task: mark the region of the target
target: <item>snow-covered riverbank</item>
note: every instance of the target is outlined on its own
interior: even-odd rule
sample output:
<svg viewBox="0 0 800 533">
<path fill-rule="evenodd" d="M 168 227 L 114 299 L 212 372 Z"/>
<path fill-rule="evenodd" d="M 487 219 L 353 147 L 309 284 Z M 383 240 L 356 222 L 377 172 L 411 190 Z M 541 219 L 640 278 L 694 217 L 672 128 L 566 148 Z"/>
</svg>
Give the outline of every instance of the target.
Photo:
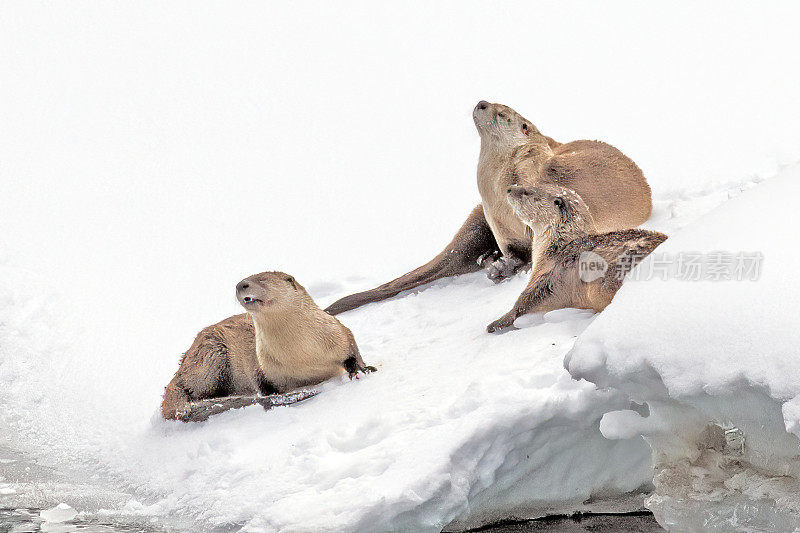
<svg viewBox="0 0 800 533">
<path fill-rule="evenodd" d="M 598 317 L 587 311 L 563 310 L 520 319 L 521 330 L 498 336 L 485 334 L 484 326 L 514 299 L 526 282 L 524 275 L 496 286 L 481 273 L 443 281 L 422 291 L 345 314 L 341 319 L 353 330 L 366 357 L 378 364 L 379 372 L 357 381 L 328 383 L 320 397 L 266 414 L 257 407 L 223 414 L 199 426 L 163 422 L 138 408 L 139 416 L 126 416 L 117 401 L 136 398 L 135 384 L 106 387 L 102 378 L 87 380 L 85 355 L 64 343 L 56 309 L 29 275 L 4 269 L 1 374 L 4 421 L 10 426 L 11 446 L 26 446 L 57 469 L 63 467 L 85 479 L 99 476 L 104 490 L 116 495 L 116 504 L 84 497 L 82 511 L 186 519 L 212 526 L 236 525 L 255 530 L 430 530 L 473 526 L 510 517 L 530 517 L 577 510 L 631 510 L 642 504 L 635 495 L 651 489 L 650 449 L 634 429 L 627 436 L 602 434 L 602 422 L 609 412 L 630 412 L 631 398 L 628 390 L 598 390 L 593 383 L 574 381 L 563 367 L 564 356 Z M 658 202 L 650 226 L 671 232 L 709 207 L 756 185 L 750 179 L 740 185 Z M 47 499 L 39 484 L 21 485 L 11 501 L 20 506 L 42 505 Z M 623 305 L 616 302 L 606 311 L 611 317 Z M 138 400 L 154 407 L 159 397 Z M 340 288 L 320 300 L 338 297 Z"/>
</svg>

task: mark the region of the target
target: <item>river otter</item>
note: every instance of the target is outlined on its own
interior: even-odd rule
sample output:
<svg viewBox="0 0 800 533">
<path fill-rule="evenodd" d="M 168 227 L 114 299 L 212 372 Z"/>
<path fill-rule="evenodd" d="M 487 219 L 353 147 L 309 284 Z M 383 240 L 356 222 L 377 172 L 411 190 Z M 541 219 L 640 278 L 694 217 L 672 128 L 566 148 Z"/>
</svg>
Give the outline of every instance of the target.
<svg viewBox="0 0 800 533">
<path fill-rule="evenodd" d="M 511 186 L 508 190 L 508 202 L 516 214 L 524 221 L 532 235 L 533 250 L 531 278 L 511 310 L 486 328 L 490 333 L 513 326 L 515 319 L 526 313 L 543 312 L 568 307 L 590 309 L 601 311 L 608 305 L 621 285 L 625 275 L 668 237 L 663 234 L 646 230 L 632 229 L 600 233 L 596 233 L 597 225 L 588 207 L 578 194 L 565 187 L 549 184 L 530 187 Z M 605 269 L 597 271 L 587 279 L 586 272 L 582 278 L 580 270 L 582 263 L 589 261 L 602 263 Z"/>
<path fill-rule="evenodd" d="M 482 140 L 478 168 L 478 186 L 486 219 L 498 243 L 502 256 L 487 265 L 489 277 L 499 281 L 513 274 L 521 267 L 530 262 L 531 243 L 526 226 L 514 212 L 507 201 L 507 190 L 512 185 L 556 184 L 576 191 L 586 204 L 594 219 L 597 231 L 604 232 L 632 228 L 646 221 L 651 213 L 652 206 L 650 189 L 639 167 L 615 147 L 599 141 L 581 140 L 560 144 L 541 134 L 533 124 L 507 106 L 480 102 L 473 111 L 473 118 Z"/>
<path fill-rule="evenodd" d="M 514 214 L 506 202 L 506 189 L 512 184 L 554 183 L 574 189 L 584 196 L 601 232 L 634 227 L 648 219 L 652 208 L 650 189 L 637 165 L 614 147 L 598 141 L 581 140 L 562 144 L 544 135 L 529 121 L 507 106 L 480 101 L 473 111 L 473 118 L 481 140 L 477 177 L 482 203 L 475 208 L 449 245 L 430 262 L 396 279 L 374 289 L 344 297 L 328 307 L 327 312 L 337 314 L 371 302 L 379 301 L 440 278 L 472 272 L 485 268 L 489 277 L 498 283 L 530 262 L 531 242 L 526 233 L 525 226 Z"/>
<path fill-rule="evenodd" d="M 303 287 L 291 276 L 282 272 L 264 272 L 244 279 L 236 285 L 236 297 L 247 313 L 233 316 L 202 330 L 181 360 L 179 369 L 166 388 L 162 405 L 162 414 L 165 419 L 199 421 L 224 410 L 258 403 L 267 408 L 303 400 L 315 393 L 307 391 L 287 392 L 300 387 L 316 384 L 347 371 L 351 380 L 359 372 L 373 372 L 375 368 L 364 364 L 351 331 L 336 319 L 319 308 Z"/>
</svg>

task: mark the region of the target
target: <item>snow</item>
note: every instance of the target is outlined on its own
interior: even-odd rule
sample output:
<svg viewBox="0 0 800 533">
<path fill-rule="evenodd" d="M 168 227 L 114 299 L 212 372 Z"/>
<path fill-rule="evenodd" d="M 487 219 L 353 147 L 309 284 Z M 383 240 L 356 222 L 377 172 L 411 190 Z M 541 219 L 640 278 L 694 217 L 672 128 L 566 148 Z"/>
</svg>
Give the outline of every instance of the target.
<svg viewBox="0 0 800 533">
<path fill-rule="evenodd" d="M 799 252 L 793 232 L 800 222 L 795 200 L 800 193 L 800 166 L 793 166 L 762 185 L 731 200 L 673 235 L 659 248 L 660 252 L 760 251 L 764 258 L 758 280 L 703 281 L 651 280 L 624 284 L 612 303 L 581 335 L 564 363 L 573 377 L 588 380 L 610 390 L 625 392 L 633 402 L 648 404 L 649 417 L 627 410 L 606 413 L 599 427 L 605 437 L 629 439 L 641 433 L 653 448 L 656 493 L 647 501 L 661 523 L 686 530 L 701 527 L 726 531 L 736 527 L 766 528 L 775 531 L 793 531 L 800 526 L 800 442 L 798 438 L 800 387 L 800 331 L 797 326 L 797 311 L 800 306 Z"/>
<path fill-rule="evenodd" d="M 294 273 L 321 305 L 414 268 L 439 252 L 478 200 L 474 176 L 479 143 L 469 112 L 480 98 L 509 104 L 555 139 L 599 138 L 620 147 L 643 168 L 655 193 L 655 212 L 646 226 L 680 236 L 681 227 L 704 236 L 705 213 L 759 192 L 782 167 L 800 160 L 800 109 L 795 28 L 798 7 L 788 3 L 760 6 L 557 3 L 460 4 L 458 12 L 438 4 L 327 4 L 223 6 L 208 3 L 105 6 L 77 1 L 67 6 L 6 2 L 0 8 L 0 70 L 0 218 L 0 474 L 14 494 L 0 495 L 0 506 L 48 508 L 64 502 L 82 513 L 201 530 L 218 526 L 256 531 L 412 529 L 423 532 L 481 524 L 494 519 L 582 509 L 636 508 L 638 491 L 652 488 L 651 432 L 693 419 L 698 432 L 721 402 L 659 405 L 619 383 L 607 390 L 571 378 L 562 363 L 577 338 L 617 312 L 617 301 L 600 316 L 569 309 L 518 320 L 519 331 L 489 337 L 483 327 L 508 309 L 525 283 L 523 275 L 497 287 L 478 274 L 438 283 L 426 290 L 345 314 L 367 362 L 380 370 L 355 382 L 329 382 L 317 398 L 266 413 L 254 407 L 224 414 L 198 425 L 167 424 L 156 417 L 160 395 L 197 330 L 240 310 L 232 294 L 237 280 L 273 268 Z M 768 427 L 764 441 L 800 426 L 790 367 L 782 373 L 748 354 L 759 389 L 740 410 Z M 694 399 L 706 386 L 736 395 L 734 365 L 713 376 L 696 356 L 692 375 L 672 369 L 670 353 L 663 352 L 665 383 Z M 778 327 L 793 315 L 761 307 L 756 320 L 730 323 L 760 330 L 773 348 L 790 337 Z M 753 494 L 755 470 L 733 473 L 702 477 L 716 486 L 736 479 Z M 630 363 L 584 349 L 581 358 L 613 361 L 637 377 L 647 355 Z M 791 447 L 785 436 L 762 462 L 774 469 Z M 761 445 L 748 424 L 732 414 L 749 450 Z M 790 201 L 785 178 L 771 189 L 776 201 Z M 681 457 L 691 439 L 676 438 L 675 457 Z M 683 344 L 708 338 L 687 328 Z M 780 484 L 763 481 L 763 489 L 782 495 Z M 742 302 L 710 290 L 733 309 Z M 742 245 L 734 231 L 718 244 Z M 625 285 L 620 298 L 650 285 Z M 768 277 L 773 264 L 760 241 Z"/>
<path fill-rule="evenodd" d="M 546 314 L 538 325 L 496 338 L 482 333 L 494 310 L 512 300 L 526 282 L 523 276 L 497 287 L 480 273 L 444 282 L 414 295 L 349 313 L 342 319 L 356 334 L 366 361 L 377 364 L 379 372 L 349 383 L 346 379 L 325 385 L 320 395 L 290 408 L 276 408 L 267 415 L 258 407 L 218 415 L 206 423 L 188 426 L 151 418 L 135 424 L 93 411 L 89 417 L 78 389 L 86 383 L 62 383 L 63 375 L 45 377 L 40 384 L 47 389 L 59 383 L 60 397 L 40 396 L 22 407 L 23 394 L 2 399 L 30 419 L 5 417 L 17 433 L 45 441 L 48 457 L 85 468 L 99 460 L 91 469 L 136 489 L 137 514 L 158 515 L 178 512 L 198 519 L 207 526 L 238 525 L 255 530 L 393 529 L 438 531 L 453 519 L 470 525 L 515 515 L 524 516 L 583 508 L 589 498 L 602 500 L 597 509 L 617 508 L 603 499 L 633 491 L 650 482 L 647 447 L 639 438 L 609 442 L 597 430 L 604 408 L 625 409 L 629 404 L 623 398 L 571 380 L 561 366 L 562 355 L 593 317 L 586 311 L 567 310 Z M 3 352 L 3 369 L 19 368 L 33 357 L 22 341 L 39 336 L 22 328 L 4 335 L 5 339 L 21 339 Z M 452 311 L 469 303 L 479 309 L 467 320 Z M 12 386 L 24 380 L 2 373 L 0 377 Z M 520 342 L 534 350 L 520 358 Z M 46 418 L 53 411 L 60 413 L 60 421 Z M 42 419 L 57 427 L 37 427 Z M 272 502 L 267 513 L 262 509 L 265 501 Z M 621 468 L 610 470 L 608 460 Z"/>
<path fill-rule="evenodd" d="M 40 512 L 40 517 L 47 522 L 54 523 L 60 523 L 72 520 L 78 515 L 77 511 L 67 504 L 61 503 L 50 509 L 44 510 Z"/>
</svg>

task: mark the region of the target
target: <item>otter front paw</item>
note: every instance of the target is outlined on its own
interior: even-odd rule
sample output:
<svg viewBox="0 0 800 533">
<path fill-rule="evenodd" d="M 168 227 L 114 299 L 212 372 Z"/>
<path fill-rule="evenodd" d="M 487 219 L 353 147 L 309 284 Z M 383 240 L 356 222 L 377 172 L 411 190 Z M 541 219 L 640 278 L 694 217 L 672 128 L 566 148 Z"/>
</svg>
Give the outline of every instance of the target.
<svg viewBox="0 0 800 533">
<path fill-rule="evenodd" d="M 499 319 L 494 321 L 487 326 L 487 333 L 493 333 L 498 332 L 505 329 L 512 328 L 515 320 L 515 317 L 512 315 L 505 315 Z"/>
<path fill-rule="evenodd" d="M 348 370 L 348 376 L 351 381 L 354 378 L 358 379 L 358 373 L 360 372 L 365 374 L 378 371 L 374 366 L 363 366 L 365 367 L 360 367 L 353 371 Z"/>
<path fill-rule="evenodd" d="M 364 364 L 363 361 L 359 361 L 356 357 L 351 357 L 344 361 L 344 367 L 348 374 L 349 379 L 358 378 L 358 373 L 360 372 L 365 374 L 378 371 L 374 366 L 369 366 Z"/>
<path fill-rule="evenodd" d="M 525 262 L 513 256 L 502 256 L 485 267 L 487 272 L 487 277 L 496 283 L 498 283 L 512 276 L 524 265 Z"/>
<path fill-rule="evenodd" d="M 486 269 L 490 268 L 491 264 L 501 258 L 501 254 L 500 250 L 494 250 L 486 252 L 480 256 L 477 260 L 477 264 L 483 268 Z"/>
</svg>

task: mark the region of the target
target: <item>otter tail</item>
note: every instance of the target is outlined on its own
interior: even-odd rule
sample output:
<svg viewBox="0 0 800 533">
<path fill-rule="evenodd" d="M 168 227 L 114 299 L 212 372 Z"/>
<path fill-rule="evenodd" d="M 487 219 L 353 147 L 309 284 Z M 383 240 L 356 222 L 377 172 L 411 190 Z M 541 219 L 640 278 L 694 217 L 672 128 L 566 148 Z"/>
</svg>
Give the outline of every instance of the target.
<svg viewBox="0 0 800 533">
<path fill-rule="evenodd" d="M 373 289 L 347 296 L 333 303 L 325 311 L 333 315 L 354 309 L 366 304 L 383 300 L 394 296 L 401 292 L 429 283 L 438 279 L 477 271 L 481 269 L 478 260 L 481 256 L 500 250 L 485 217 L 482 206 L 478 204 L 448 246 L 430 262 L 398 278 Z"/>
<path fill-rule="evenodd" d="M 164 416 L 169 419 L 175 419 L 185 422 L 198 422 L 206 420 L 211 416 L 215 415 L 228 410 L 259 404 L 268 410 L 274 407 L 294 404 L 312 397 L 319 393 L 315 390 L 297 390 L 290 392 L 265 396 L 230 396 L 190 401 L 186 401 L 175 410 L 172 416 Z"/>
</svg>

